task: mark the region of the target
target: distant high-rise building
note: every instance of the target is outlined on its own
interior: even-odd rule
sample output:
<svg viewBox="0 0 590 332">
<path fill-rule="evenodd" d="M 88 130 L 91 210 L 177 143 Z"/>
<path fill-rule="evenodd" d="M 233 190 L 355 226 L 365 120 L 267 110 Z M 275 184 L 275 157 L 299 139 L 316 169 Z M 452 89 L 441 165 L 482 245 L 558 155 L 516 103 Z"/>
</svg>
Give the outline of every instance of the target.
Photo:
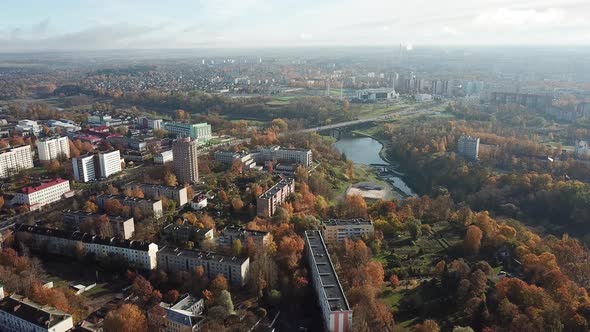
<svg viewBox="0 0 590 332">
<path fill-rule="evenodd" d="M 8 148 L 0 151 L 0 178 L 5 178 L 10 176 L 14 172 L 24 169 L 29 169 L 34 167 L 33 162 L 32 154 L 30 145 L 25 145 L 20 147 Z"/>
<path fill-rule="evenodd" d="M 120 151 L 116 149 L 116 151 L 101 153 L 99 155 L 100 173 L 101 177 L 107 178 L 111 175 L 122 171 Z"/>
<path fill-rule="evenodd" d="M 88 154 L 86 155 L 72 158 L 72 163 L 75 181 L 88 182 L 96 179 L 96 169 L 99 168 L 95 166 L 95 159 L 93 154 Z"/>
<path fill-rule="evenodd" d="M 478 160 L 479 147 L 480 139 L 474 137 L 462 135 L 458 141 L 458 152 L 466 158 L 472 160 Z"/>
<path fill-rule="evenodd" d="M 193 184 L 198 182 L 198 140 L 193 140 L 189 137 L 182 137 L 175 140 L 173 146 L 173 168 L 177 178 L 178 182 L 182 184 L 186 183 Z"/>
<path fill-rule="evenodd" d="M 69 140 L 67 137 L 58 137 L 42 140 L 40 139 L 36 141 L 38 151 L 39 161 L 48 161 L 57 159 L 61 156 L 68 158 L 70 157 L 70 153 Z"/>
</svg>

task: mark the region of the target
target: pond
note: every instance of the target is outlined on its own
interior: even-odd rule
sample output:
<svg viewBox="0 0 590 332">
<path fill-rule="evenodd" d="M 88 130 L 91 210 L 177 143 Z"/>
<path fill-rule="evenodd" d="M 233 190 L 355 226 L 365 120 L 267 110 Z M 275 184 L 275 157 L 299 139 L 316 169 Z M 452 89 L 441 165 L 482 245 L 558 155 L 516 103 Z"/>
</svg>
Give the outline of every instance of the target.
<svg viewBox="0 0 590 332">
<path fill-rule="evenodd" d="M 369 165 L 391 165 L 387 161 L 383 160 L 379 154 L 383 146 L 380 142 L 372 138 L 359 136 L 357 137 L 341 137 L 334 145 L 338 150 L 346 155 L 347 159 L 356 164 Z M 398 190 L 408 196 L 416 196 L 412 189 L 403 181 L 403 179 L 390 173 L 380 175 L 380 178 L 388 182 Z"/>
</svg>

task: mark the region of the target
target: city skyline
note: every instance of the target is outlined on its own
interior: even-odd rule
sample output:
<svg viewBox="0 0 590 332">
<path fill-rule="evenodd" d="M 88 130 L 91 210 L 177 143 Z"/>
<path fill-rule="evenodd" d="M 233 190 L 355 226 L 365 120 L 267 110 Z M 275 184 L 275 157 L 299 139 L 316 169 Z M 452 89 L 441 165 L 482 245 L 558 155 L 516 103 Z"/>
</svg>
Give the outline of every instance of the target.
<svg viewBox="0 0 590 332">
<path fill-rule="evenodd" d="M 353 0 L 312 2 L 307 0 L 274 2 L 267 0 L 232 0 L 221 3 L 209 0 L 194 1 L 175 0 L 164 3 L 153 1 L 86 1 L 84 7 L 75 7 L 71 1 L 61 0 L 50 3 L 34 0 L 12 4 L 0 14 L 0 52 L 59 50 L 211 48 L 300 47 L 319 46 L 361 46 L 406 44 L 407 45 L 587 45 L 590 40 L 590 22 L 585 18 L 590 11 L 590 3 L 575 0 L 549 1 L 525 1 L 483 0 L 475 4 L 462 0 L 453 0 L 445 2 L 420 1 L 408 2 L 371 0 L 360 3 Z"/>
</svg>

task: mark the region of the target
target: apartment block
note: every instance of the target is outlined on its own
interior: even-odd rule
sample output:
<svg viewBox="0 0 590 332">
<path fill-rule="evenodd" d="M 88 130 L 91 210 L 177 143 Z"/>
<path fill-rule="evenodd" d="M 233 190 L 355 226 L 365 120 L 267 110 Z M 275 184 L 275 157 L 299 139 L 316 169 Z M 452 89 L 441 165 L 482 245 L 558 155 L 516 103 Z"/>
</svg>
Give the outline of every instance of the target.
<svg viewBox="0 0 590 332">
<path fill-rule="evenodd" d="M 201 298 L 195 298 L 189 294 L 185 294 L 174 303 L 170 304 L 162 303 L 158 304 L 165 310 L 164 321 L 165 327 L 161 327 L 161 331 L 172 332 L 191 332 L 199 330 L 200 327 L 205 318 L 203 315 L 204 309 L 204 300 Z"/>
<path fill-rule="evenodd" d="M 38 156 L 40 161 L 49 161 L 57 159 L 61 157 L 70 158 L 70 154 L 69 139 L 66 137 L 53 137 L 55 138 L 42 139 L 38 139 L 36 142 L 38 152 Z"/>
<path fill-rule="evenodd" d="M 111 200 L 115 200 L 119 201 L 122 205 L 130 207 L 132 210 L 137 207 L 146 215 L 152 216 L 155 218 L 159 218 L 163 216 L 163 209 L 161 200 L 155 200 L 147 198 L 141 198 L 131 197 L 120 195 L 113 195 L 103 194 L 96 197 L 95 201 L 99 208 L 104 209 L 106 202 Z"/>
<path fill-rule="evenodd" d="M 175 140 L 173 144 L 173 170 L 176 175 L 178 183 L 183 184 L 187 183 L 192 184 L 197 183 L 199 179 L 198 168 L 198 142 L 188 137 L 182 137 Z"/>
<path fill-rule="evenodd" d="M 128 239 L 132 237 L 135 230 L 134 217 L 129 217 L 115 216 L 97 213 L 93 213 L 84 211 L 65 211 L 61 213 L 62 219 L 67 229 L 72 230 L 78 230 L 81 223 L 87 220 L 95 221 L 104 216 L 107 217 L 116 236 L 124 239 Z"/>
<path fill-rule="evenodd" d="M 181 249 L 176 247 L 172 247 L 164 246 L 157 254 L 158 267 L 170 272 L 184 271 L 189 272 L 193 271 L 197 266 L 202 266 L 209 279 L 213 279 L 218 275 L 223 275 L 232 285 L 242 286 L 246 283 L 249 267 L 249 258 L 242 258 L 202 251 Z"/>
<path fill-rule="evenodd" d="M 270 233 L 263 231 L 249 230 L 242 227 L 230 225 L 225 227 L 219 234 L 219 244 L 222 245 L 231 246 L 235 240 L 240 240 L 240 241 L 244 247 L 248 242 L 251 238 L 255 245 L 260 248 L 267 244 L 271 237 Z"/>
<path fill-rule="evenodd" d="M 261 217 L 269 217 L 275 214 L 276 208 L 280 206 L 287 199 L 290 194 L 295 192 L 295 180 L 292 178 L 286 178 L 281 180 L 268 190 L 260 196 L 257 200 L 257 215 Z"/>
<path fill-rule="evenodd" d="M 333 244 L 342 243 L 347 238 L 357 239 L 370 237 L 374 235 L 374 227 L 371 220 L 361 219 L 352 219 L 346 220 L 334 219 L 330 219 L 322 222 L 324 239 L 329 244 Z"/>
<path fill-rule="evenodd" d="M 263 148 L 259 150 L 259 158 L 263 161 L 270 161 L 275 160 L 281 162 L 286 162 L 290 163 L 299 164 L 305 167 L 311 167 L 313 159 L 311 150 L 307 149 L 295 149 L 283 148 L 279 146 L 271 146 L 273 147 Z"/>
<path fill-rule="evenodd" d="M 318 300 L 322 315 L 325 330 L 332 332 L 347 332 L 352 331 L 353 312 L 347 300 L 335 270 L 325 243 L 319 230 L 305 231 L 305 257 L 309 267 L 311 283 Z"/>
<path fill-rule="evenodd" d="M 64 179 L 56 179 L 51 181 L 45 182 L 36 186 L 32 186 L 23 188 L 18 192 L 15 195 L 12 201 L 13 204 L 24 204 L 29 206 L 30 210 L 35 210 L 40 208 L 45 205 L 58 201 L 65 196 L 72 196 L 73 192 L 71 191 L 69 181 Z"/>
<path fill-rule="evenodd" d="M 115 150 L 115 151 L 109 152 L 99 153 L 98 158 L 99 158 L 100 172 L 101 177 L 108 178 L 109 176 L 122 171 L 120 150 Z"/>
<path fill-rule="evenodd" d="M 62 332 L 70 331 L 74 327 L 72 315 L 52 307 L 36 303 L 22 296 L 16 295 L 12 295 L 0 300 L 0 331 L 7 331 Z"/>
<path fill-rule="evenodd" d="M 476 160 L 478 159 L 480 139 L 470 136 L 462 135 L 458 140 L 458 153 L 463 156 L 467 159 L 472 160 Z"/>
<path fill-rule="evenodd" d="M 28 145 L 21 146 L 12 148 L 7 148 L 0 151 L 0 178 L 6 178 L 10 176 L 16 172 L 23 169 L 29 169 L 34 167 L 32 154 L 31 147 Z"/>
<path fill-rule="evenodd" d="M 212 240 L 214 237 L 214 231 L 212 228 L 208 229 L 199 228 L 195 226 L 188 224 L 177 224 L 173 223 L 165 226 L 162 230 L 162 237 L 166 242 L 173 243 L 179 245 L 184 242 L 192 241 L 196 247 L 201 247 L 203 242 L 207 240 Z"/>
<path fill-rule="evenodd" d="M 183 206 L 189 202 L 188 191 L 187 187 L 175 186 L 169 186 L 148 184 L 146 183 L 131 182 L 124 185 L 122 189 L 130 189 L 137 188 L 141 189 L 145 197 L 156 199 L 160 199 L 161 197 L 165 197 L 176 202 L 178 207 Z"/>
<path fill-rule="evenodd" d="M 173 154 L 172 150 L 167 150 L 169 151 L 163 151 L 159 153 L 154 156 L 154 163 L 159 164 L 164 164 L 168 163 L 173 162 Z"/>
<path fill-rule="evenodd" d="M 95 161 L 95 154 L 88 154 L 81 156 L 72 158 L 72 164 L 74 175 L 74 180 L 81 182 L 87 182 L 91 181 L 96 180 L 97 176 L 97 170 L 99 169 L 99 165 Z"/>
<path fill-rule="evenodd" d="M 151 270 L 156 268 L 157 262 L 156 254 L 158 250 L 157 244 L 140 241 L 127 240 L 116 237 L 106 237 L 84 233 L 77 231 L 73 232 L 56 229 L 21 224 L 16 230 L 17 238 L 27 242 L 33 249 L 59 255 L 72 256 L 76 254 L 80 247 L 82 250 L 82 254 L 94 254 L 97 260 L 114 256 L 123 259 L 130 265 L 140 269 Z"/>
<path fill-rule="evenodd" d="M 194 140 L 198 140 L 199 142 L 203 142 L 207 141 L 212 138 L 212 134 L 211 125 L 204 123 L 194 124 L 175 122 L 165 122 L 164 128 L 170 133 L 175 134 L 180 137 L 188 137 Z"/>
</svg>

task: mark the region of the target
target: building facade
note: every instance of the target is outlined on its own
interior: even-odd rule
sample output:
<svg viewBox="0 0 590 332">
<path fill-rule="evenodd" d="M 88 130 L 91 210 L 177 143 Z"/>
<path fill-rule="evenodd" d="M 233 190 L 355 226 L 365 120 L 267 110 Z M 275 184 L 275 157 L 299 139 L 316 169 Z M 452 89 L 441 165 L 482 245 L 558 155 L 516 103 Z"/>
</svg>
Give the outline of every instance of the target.
<svg viewBox="0 0 590 332">
<path fill-rule="evenodd" d="M 86 155 L 72 158 L 72 164 L 74 175 L 74 180 L 81 182 L 87 182 L 91 181 L 96 180 L 97 176 L 97 166 L 95 162 L 95 158 L 94 154 L 90 154 Z"/>
<path fill-rule="evenodd" d="M 338 219 L 329 219 L 329 220 L 322 222 L 324 240 L 329 244 L 333 244 L 342 243 L 347 238 L 359 239 L 372 237 L 374 234 L 374 227 L 371 220 L 361 219 L 340 220 Z"/>
<path fill-rule="evenodd" d="M 174 303 L 170 304 L 162 303 L 158 304 L 165 310 L 164 321 L 164 327 L 160 328 L 160 331 L 165 332 L 193 332 L 198 330 L 205 317 L 203 316 L 204 308 L 204 300 L 201 298 L 196 298 L 188 294 L 185 294 Z"/>
<path fill-rule="evenodd" d="M 160 199 L 161 197 L 165 197 L 176 202 L 177 206 L 179 207 L 183 206 L 189 202 L 188 191 L 187 187 L 175 186 L 169 186 L 149 184 L 145 183 L 131 182 L 124 185 L 122 189 L 128 189 L 139 188 L 143 192 L 145 197 L 156 199 Z"/>
<path fill-rule="evenodd" d="M 182 137 L 175 140 L 173 144 L 173 170 L 176 175 L 178 183 L 183 184 L 193 184 L 197 183 L 199 179 L 198 168 L 198 142 L 187 137 Z"/>
<path fill-rule="evenodd" d="M 321 309 L 325 330 L 332 332 L 347 332 L 352 331 L 353 310 L 351 309 L 338 278 L 325 243 L 320 231 L 314 230 L 305 232 L 305 256 L 309 267 L 311 283 L 318 300 L 319 305 Z"/>
<path fill-rule="evenodd" d="M 70 158 L 70 154 L 69 139 L 66 137 L 58 137 L 42 140 L 40 139 L 36 141 L 38 152 L 38 156 L 40 161 L 48 161 L 57 159 L 61 157 Z"/>
<path fill-rule="evenodd" d="M 69 181 L 64 179 L 57 179 L 43 183 L 37 186 L 23 188 L 18 192 L 16 193 L 12 202 L 15 204 L 24 204 L 29 206 L 31 210 L 35 210 L 45 205 L 58 201 L 64 197 L 64 195 L 72 194 L 70 187 Z"/>
<path fill-rule="evenodd" d="M 258 157 L 262 161 L 270 161 L 275 160 L 281 162 L 287 162 L 301 165 L 305 167 L 311 167 L 313 159 L 312 156 L 312 151 L 309 149 L 294 149 L 282 148 L 279 146 L 274 146 L 260 149 Z"/>
<path fill-rule="evenodd" d="M 169 151 L 163 151 L 159 153 L 154 156 L 154 163 L 159 164 L 164 164 L 168 163 L 173 162 L 173 154 L 172 150 L 167 150 Z"/>
<path fill-rule="evenodd" d="M 0 300 L 0 331 L 16 331 L 39 332 L 63 332 L 70 331 L 74 327 L 72 315 L 69 314 L 55 308 L 33 302 L 22 296 L 16 295 L 12 295 Z"/>
<path fill-rule="evenodd" d="M 23 169 L 29 169 L 34 167 L 32 153 L 30 145 L 25 145 L 20 147 L 8 148 L 0 152 L 0 178 L 6 178 L 10 176 L 16 172 Z"/>
<path fill-rule="evenodd" d="M 581 158 L 589 158 L 590 156 L 590 146 L 587 141 L 581 140 L 577 141 L 576 140 L 575 149 L 575 153 L 576 157 Z"/>
<path fill-rule="evenodd" d="M 65 226 L 70 230 L 78 230 L 81 223 L 87 220 L 95 221 L 104 216 L 107 217 L 115 235 L 116 236 L 125 239 L 129 239 L 133 236 L 134 230 L 134 218 L 130 217 L 115 216 L 111 216 L 104 214 L 87 212 L 85 211 L 64 211 L 62 214 L 62 220 Z"/>
<path fill-rule="evenodd" d="M 95 201 L 99 208 L 104 209 L 107 202 L 113 200 L 117 200 L 124 206 L 129 206 L 132 212 L 135 207 L 138 207 L 143 214 L 151 216 L 155 218 L 159 218 L 163 216 L 163 209 L 161 200 L 155 200 L 147 198 L 141 198 L 131 197 L 120 195 L 113 195 L 104 194 L 96 196 Z"/>
<path fill-rule="evenodd" d="M 257 199 L 257 215 L 261 217 L 269 217 L 273 215 L 278 207 L 287 199 L 290 194 L 295 192 L 295 180 L 292 178 L 286 178 L 281 180 L 268 190 L 259 197 Z"/>
<path fill-rule="evenodd" d="M 165 246 L 157 253 L 158 267 L 170 272 L 183 271 L 190 272 L 199 266 L 203 267 L 210 281 L 218 275 L 222 275 L 233 285 L 244 286 L 247 280 L 249 268 L 249 258 L 241 258 L 202 251 L 181 249 L 176 247 L 171 247 Z"/>
<path fill-rule="evenodd" d="M 458 153 L 463 156 L 467 159 L 472 160 L 476 160 L 478 159 L 480 139 L 474 137 L 463 135 L 458 139 Z"/>
<path fill-rule="evenodd" d="M 270 232 L 250 230 L 237 226 L 230 225 L 232 226 L 227 226 L 220 232 L 219 237 L 219 245 L 231 246 L 235 240 L 240 240 L 244 247 L 248 242 L 250 238 L 257 247 L 261 248 L 269 242 L 271 238 Z"/>
<path fill-rule="evenodd" d="M 211 139 L 212 135 L 211 125 L 205 123 L 193 124 L 174 122 L 166 122 L 164 128 L 170 133 L 175 134 L 179 137 L 189 137 L 194 140 L 198 140 L 200 142 L 205 142 Z"/>
<path fill-rule="evenodd" d="M 116 237 L 106 237 L 84 233 L 77 231 L 73 232 L 43 227 L 22 224 L 16 229 L 17 237 L 23 241 L 27 241 L 32 248 L 38 251 L 42 251 L 65 256 L 73 256 L 77 254 L 94 254 L 97 260 L 100 260 L 107 257 L 117 257 L 123 259 L 130 265 L 137 268 L 147 270 L 155 269 L 157 265 L 157 259 L 156 254 L 158 250 L 157 244 L 140 241 L 127 240 Z"/>
<path fill-rule="evenodd" d="M 104 178 L 108 178 L 109 176 L 122 171 L 120 150 L 114 150 L 116 151 L 100 153 L 98 156 L 100 168 L 100 175 Z"/>
</svg>

